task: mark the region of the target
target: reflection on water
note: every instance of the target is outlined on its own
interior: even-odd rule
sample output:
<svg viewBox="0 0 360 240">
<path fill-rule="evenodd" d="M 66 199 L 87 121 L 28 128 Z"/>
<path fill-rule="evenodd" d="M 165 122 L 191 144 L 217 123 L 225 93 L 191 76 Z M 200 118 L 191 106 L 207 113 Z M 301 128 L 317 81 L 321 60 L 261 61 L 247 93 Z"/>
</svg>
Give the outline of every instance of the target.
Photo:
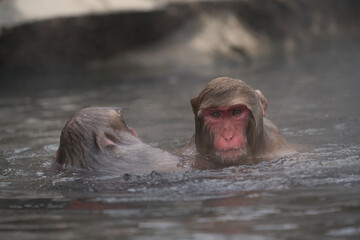
<svg viewBox="0 0 360 240">
<path fill-rule="evenodd" d="M 115 239 L 171 239 L 290 239 L 357 239 L 360 235 L 360 120 L 358 104 L 360 100 L 357 67 L 360 62 L 353 49 L 346 50 L 335 52 L 304 55 L 292 64 L 276 63 L 259 68 L 239 69 L 235 67 L 219 67 L 197 72 L 183 72 L 179 71 L 130 73 L 124 74 L 115 70 L 90 70 L 75 86 L 59 90 L 31 89 L 22 93 L 12 89 L 0 99 L 1 114 L 0 119 L 0 235 L 2 239 L 70 239 L 79 238 L 98 239 L 102 238 Z M 52 155 L 57 148 L 61 129 L 69 116 L 80 108 L 90 106 L 121 106 L 131 108 L 125 115 L 128 123 L 137 130 L 141 138 L 153 145 L 172 150 L 183 146 L 193 135 L 193 119 L 189 101 L 209 80 L 220 75 L 225 75 L 242 79 L 252 86 L 261 89 L 270 102 L 269 115 L 290 141 L 305 146 L 306 151 L 250 166 L 233 167 L 214 171 L 194 171 L 179 173 L 155 173 L 144 175 L 99 175 L 62 173 L 54 174 L 50 169 Z M 36 79 L 33 86 L 39 85 L 49 79 Z"/>
</svg>

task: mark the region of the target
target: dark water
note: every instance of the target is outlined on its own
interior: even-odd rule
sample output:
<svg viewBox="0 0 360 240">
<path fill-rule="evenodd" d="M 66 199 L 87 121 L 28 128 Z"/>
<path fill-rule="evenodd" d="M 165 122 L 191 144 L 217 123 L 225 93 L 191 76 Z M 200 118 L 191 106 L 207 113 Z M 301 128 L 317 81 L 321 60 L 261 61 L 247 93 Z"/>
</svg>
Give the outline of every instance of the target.
<svg viewBox="0 0 360 240">
<path fill-rule="evenodd" d="M 75 75 L 30 77 L 1 91 L 0 108 L 0 239 L 260 239 L 360 239 L 360 101 L 359 46 L 354 45 L 338 48 L 330 45 L 323 49 L 316 48 L 286 61 L 277 61 L 249 67 L 229 66 L 213 66 L 189 69 L 172 69 L 165 71 L 146 69 L 130 72 L 112 69 L 91 69 Z M 300 153 L 252 166 L 243 166 L 214 171 L 195 171 L 165 174 L 96 176 L 83 174 L 54 174 L 50 169 L 52 155 L 57 148 L 60 132 L 67 118 L 80 108 L 90 106 L 121 106 L 131 108 L 125 115 L 127 122 L 138 131 L 140 137 L 152 145 L 172 150 L 183 146 L 193 135 L 193 120 L 189 99 L 197 94 L 206 83 L 213 78 L 222 75 L 240 78 L 255 88 L 261 89 L 269 101 L 269 116 L 279 127 L 289 141 L 303 145 L 308 149 Z M 53 84 L 55 78 L 63 78 L 67 81 L 62 85 Z"/>
</svg>

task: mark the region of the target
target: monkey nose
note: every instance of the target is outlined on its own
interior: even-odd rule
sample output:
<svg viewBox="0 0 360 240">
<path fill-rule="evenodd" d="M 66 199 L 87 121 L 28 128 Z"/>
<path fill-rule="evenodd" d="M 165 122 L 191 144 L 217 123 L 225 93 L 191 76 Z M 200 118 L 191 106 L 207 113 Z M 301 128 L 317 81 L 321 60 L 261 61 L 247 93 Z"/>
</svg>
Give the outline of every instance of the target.
<svg viewBox="0 0 360 240">
<path fill-rule="evenodd" d="M 227 132 L 225 132 L 223 136 L 224 139 L 228 142 L 232 141 L 233 137 L 234 139 L 235 134 L 231 131 Z"/>
</svg>

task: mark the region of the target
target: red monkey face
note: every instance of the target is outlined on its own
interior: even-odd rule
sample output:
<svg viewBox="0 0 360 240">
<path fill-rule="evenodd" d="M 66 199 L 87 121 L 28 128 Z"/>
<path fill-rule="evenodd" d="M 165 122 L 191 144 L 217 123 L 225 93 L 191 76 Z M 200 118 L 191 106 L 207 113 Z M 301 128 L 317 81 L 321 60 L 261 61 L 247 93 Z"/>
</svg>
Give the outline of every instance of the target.
<svg viewBox="0 0 360 240">
<path fill-rule="evenodd" d="M 191 104 L 195 118 L 195 143 L 197 152 L 208 159 L 208 161 L 214 160 L 226 166 L 246 163 L 250 159 L 254 157 L 261 149 L 263 142 L 263 113 L 267 109 L 262 107 L 261 100 L 257 92 L 240 80 L 225 77 L 221 77 L 212 80 L 207 85 L 199 94 L 198 96 L 191 99 Z"/>
<path fill-rule="evenodd" d="M 213 138 L 213 149 L 216 157 L 225 164 L 232 164 L 242 161 L 247 155 L 247 142 L 246 131 L 249 121 L 249 111 L 247 107 L 243 105 L 233 105 L 235 106 L 230 106 L 210 108 L 203 109 L 203 118 L 204 124 Z"/>
</svg>

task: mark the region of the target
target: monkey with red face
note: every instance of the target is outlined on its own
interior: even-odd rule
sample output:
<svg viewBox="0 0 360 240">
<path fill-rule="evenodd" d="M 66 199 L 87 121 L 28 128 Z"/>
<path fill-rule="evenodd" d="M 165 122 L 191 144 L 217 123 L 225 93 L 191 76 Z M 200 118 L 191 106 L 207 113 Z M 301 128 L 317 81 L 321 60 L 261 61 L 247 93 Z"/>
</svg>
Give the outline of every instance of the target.
<svg viewBox="0 0 360 240">
<path fill-rule="evenodd" d="M 261 92 L 253 89 L 240 80 L 224 77 L 213 79 L 197 96 L 190 100 L 195 118 L 195 134 L 191 148 L 196 148 L 196 156 L 191 162 L 193 168 L 198 169 L 212 169 L 243 164 L 250 164 L 264 159 L 273 158 L 285 154 L 293 153 L 294 149 L 288 144 L 275 125 L 269 120 L 265 118 L 267 109 L 267 101 Z"/>
</svg>

